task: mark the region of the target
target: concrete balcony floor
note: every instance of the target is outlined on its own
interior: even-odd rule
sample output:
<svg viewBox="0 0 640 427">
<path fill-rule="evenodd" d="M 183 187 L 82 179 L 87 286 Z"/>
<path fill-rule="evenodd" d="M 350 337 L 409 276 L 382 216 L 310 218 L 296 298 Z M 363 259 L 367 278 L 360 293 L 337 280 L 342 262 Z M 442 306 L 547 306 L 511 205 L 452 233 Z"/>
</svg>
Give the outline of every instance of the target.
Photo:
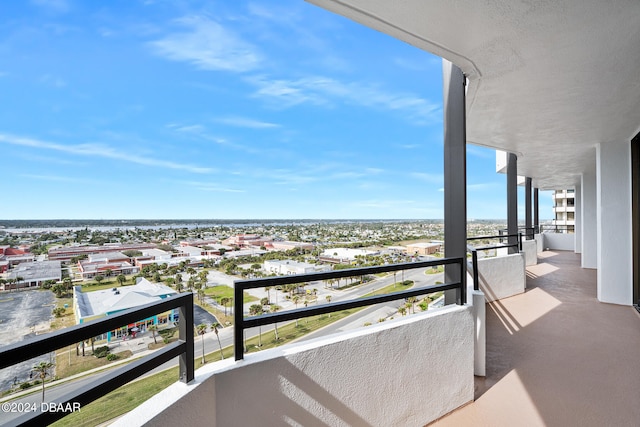
<svg viewBox="0 0 640 427">
<path fill-rule="evenodd" d="M 438 427 L 459 426 L 640 426 L 640 314 L 632 307 L 601 303 L 596 300 L 596 270 L 580 268 L 580 255 L 570 252 L 548 251 L 539 255 L 538 264 L 527 268 L 527 291 L 523 294 L 492 303 L 487 306 L 487 377 L 476 378 L 474 402 L 431 424 Z"/>
</svg>

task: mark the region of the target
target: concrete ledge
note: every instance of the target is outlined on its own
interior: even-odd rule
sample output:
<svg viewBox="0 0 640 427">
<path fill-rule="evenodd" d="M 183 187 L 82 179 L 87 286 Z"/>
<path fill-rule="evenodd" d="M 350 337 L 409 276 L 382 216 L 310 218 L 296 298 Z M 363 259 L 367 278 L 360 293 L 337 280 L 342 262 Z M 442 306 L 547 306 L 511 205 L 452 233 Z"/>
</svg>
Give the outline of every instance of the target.
<svg viewBox="0 0 640 427">
<path fill-rule="evenodd" d="M 338 334 L 249 355 L 241 362 L 224 361 L 208 365 L 199 370 L 194 384 L 174 384 L 117 421 L 114 425 L 129 427 L 133 425 L 168 426 L 184 425 L 195 426 L 275 426 L 279 425 L 376 426 L 424 426 L 474 399 L 474 322 L 471 306 L 449 306 L 345 333 Z"/>
<path fill-rule="evenodd" d="M 480 289 L 484 292 L 487 302 L 490 302 L 522 293 L 524 292 L 526 285 L 525 262 L 524 254 L 520 253 L 510 255 L 479 259 L 478 264 L 479 281 Z"/>
<path fill-rule="evenodd" d="M 525 259 L 525 266 L 537 265 L 537 242 L 534 240 L 526 240 L 522 242 L 522 253 L 524 253 Z"/>
</svg>

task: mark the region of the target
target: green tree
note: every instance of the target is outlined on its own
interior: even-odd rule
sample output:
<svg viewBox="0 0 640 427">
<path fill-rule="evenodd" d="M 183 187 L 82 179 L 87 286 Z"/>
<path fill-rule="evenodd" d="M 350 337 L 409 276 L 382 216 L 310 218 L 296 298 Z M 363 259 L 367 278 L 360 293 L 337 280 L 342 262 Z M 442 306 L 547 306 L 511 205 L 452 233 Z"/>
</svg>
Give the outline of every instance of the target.
<svg viewBox="0 0 640 427">
<path fill-rule="evenodd" d="M 52 313 L 56 318 L 60 318 L 65 313 L 66 309 L 63 307 L 57 307 L 52 310 Z"/>
<path fill-rule="evenodd" d="M 217 338 L 218 343 L 219 345 L 221 360 L 224 359 L 223 351 L 222 350 L 221 343 L 219 335 L 219 328 L 222 326 L 217 322 L 212 322 L 210 326 Z"/>
<path fill-rule="evenodd" d="M 121 287 L 122 286 L 123 286 L 126 281 L 126 276 L 122 274 L 121 274 L 117 276 L 117 280 Z"/>
<path fill-rule="evenodd" d="M 49 370 L 54 366 L 52 363 L 43 361 L 37 365 L 32 368 L 32 371 L 35 372 L 37 377 L 40 378 L 42 385 L 42 403 L 45 399 L 45 378 L 50 375 Z"/>
<path fill-rule="evenodd" d="M 205 362 L 205 356 L 204 339 L 204 335 L 207 331 L 207 325 L 203 323 L 197 325 L 197 333 L 201 336 L 202 350 L 202 364 L 206 363 Z"/>
<path fill-rule="evenodd" d="M 96 281 L 99 285 L 105 278 L 105 277 L 101 275 L 98 275 L 94 277 L 95 283 Z"/>
</svg>

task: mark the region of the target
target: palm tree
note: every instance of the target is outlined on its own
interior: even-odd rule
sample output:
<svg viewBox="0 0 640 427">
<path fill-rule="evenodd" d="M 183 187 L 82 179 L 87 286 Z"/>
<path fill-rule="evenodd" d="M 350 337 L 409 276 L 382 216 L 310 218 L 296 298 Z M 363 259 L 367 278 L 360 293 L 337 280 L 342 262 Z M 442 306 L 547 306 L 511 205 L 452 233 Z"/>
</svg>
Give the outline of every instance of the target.
<svg viewBox="0 0 640 427">
<path fill-rule="evenodd" d="M 298 295 L 294 295 L 296 296 L 293 296 L 292 301 L 294 302 L 295 306 L 296 310 L 297 308 L 297 304 L 299 303 L 300 297 Z M 296 326 L 298 326 L 298 320 L 296 317 Z"/>
<path fill-rule="evenodd" d="M 326 295 L 326 297 L 325 297 L 327 301 L 327 303 L 330 303 L 332 298 L 332 296 L 330 295 Z M 331 312 L 329 312 L 328 316 L 330 319 L 331 315 Z"/>
<path fill-rule="evenodd" d="M 208 281 L 208 271 L 204 270 L 198 273 L 198 276 L 203 284 L 204 285 L 206 285 Z"/>
<path fill-rule="evenodd" d="M 264 313 L 262 305 L 258 304 L 252 304 L 249 309 L 249 313 L 253 316 L 257 316 L 262 314 Z M 261 340 L 261 326 L 259 326 L 259 340 L 258 347 L 262 347 Z"/>
<path fill-rule="evenodd" d="M 223 351 L 221 346 L 221 342 L 219 336 L 219 329 L 221 325 L 217 322 L 213 322 L 210 326 L 213 331 L 216 335 L 218 342 L 220 350 L 221 361 L 222 360 L 224 359 Z"/>
<path fill-rule="evenodd" d="M 408 298 L 407 297 L 407 301 L 410 305 L 411 312 L 415 314 L 415 304 L 417 301 L 417 297 L 413 296 Z"/>
<path fill-rule="evenodd" d="M 222 297 L 220 300 L 220 304 L 222 304 L 224 308 L 224 313 L 226 317 L 227 314 L 227 304 L 229 303 L 230 299 L 227 297 Z"/>
<path fill-rule="evenodd" d="M 42 383 L 42 402 L 44 402 L 45 396 L 45 379 L 49 374 L 49 369 L 54 366 L 52 363 L 43 361 L 37 365 L 32 368 L 32 371 L 37 373 L 35 374 L 41 379 Z"/>
<path fill-rule="evenodd" d="M 152 331 L 152 335 L 154 340 L 154 344 L 157 344 L 156 336 L 156 332 L 158 329 L 157 324 L 156 326 L 155 324 L 148 327 L 148 330 Z"/>
<path fill-rule="evenodd" d="M 274 305 L 270 305 L 270 311 L 271 313 L 275 313 L 281 309 L 281 307 L 277 305 L 273 304 Z M 274 325 L 275 335 L 275 339 L 276 341 L 279 340 L 277 325 L 277 322 L 275 322 Z"/>
<path fill-rule="evenodd" d="M 205 358 L 204 337 L 205 332 L 206 334 L 207 329 L 207 325 L 203 323 L 202 323 L 198 325 L 197 326 L 197 333 L 201 336 L 202 348 L 202 364 L 206 363 L 205 362 Z"/>
</svg>

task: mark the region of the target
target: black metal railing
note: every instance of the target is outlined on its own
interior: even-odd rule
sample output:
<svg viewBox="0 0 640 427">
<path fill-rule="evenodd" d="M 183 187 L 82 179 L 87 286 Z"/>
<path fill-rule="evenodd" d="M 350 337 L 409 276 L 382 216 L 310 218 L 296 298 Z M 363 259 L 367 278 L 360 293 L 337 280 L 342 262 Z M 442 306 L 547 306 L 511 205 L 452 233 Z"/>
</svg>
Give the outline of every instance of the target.
<svg viewBox="0 0 640 427">
<path fill-rule="evenodd" d="M 317 315 L 377 304 L 420 295 L 449 290 L 457 290 L 456 304 L 462 305 L 466 303 L 466 263 L 463 258 L 444 258 L 436 260 L 338 270 L 327 272 L 234 281 L 234 320 L 235 360 L 242 360 L 244 356 L 244 331 L 249 328 L 255 327 Z M 243 310 L 243 292 L 247 289 L 260 288 L 322 280 L 336 279 L 403 270 L 430 267 L 436 267 L 442 265 L 459 265 L 459 280 L 439 285 L 423 287 L 381 295 L 366 297 L 347 301 L 335 302 L 313 307 L 300 308 L 279 313 L 273 313 L 245 318 Z"/>
<path fill-rule="evenodd" d="M 565 233 L 574 232 L 575 230 L 575 226 L 573 225 L 550 225 L 546 224 L 548 225 L 540 225 L 540 233 Z"/>
<path fill-rule="evenodd" d="M 67 394 L 55 401 L 63 407 L 81 407 L 99 398 L 170 360 L 179 355 L 179 379 L 184 382 L 190 382 L 194 376 L 193 293 L 186 293 L 166 298 L 160 302 L 152 303 L 101 319 L 77 325 L 55 332 L 32 338 L 0 348 L 0 369 L 8 367 L 73 344 L 79 343 L 134 322 L 177 308 L 179 312 L 179 339 L 147 356 L 110 371 L 110 375 L 102 377 Z M 37 426 L 47 425 L 69 414 L 68 412 L 58 412 L 48 411 L 38 412 L 29 412 L 11 421 L 14 425 Z"/>
<path fill-rule="evenodd" d="M 540 226 L 535 226 L 535 225 L 530 227 L 522 226 L 518 226 L 517 228 L 517 232 L 522 234 L 528 238 L 529 239 L 533 239 L 535 235 L 535 234 L 539 234 Z M 508 229 L 500 229 L 499 232 L 500 234 L 504 234 L 508 233 Z"/>
<path fill-rule="evenodd" d="M 516 254 L 523 250 L 522 249 L 523 233 L 513 234 L 500 234 L 495 236 L 483 236 L 467 238 L 467 241 L 486 240 L 498 240 L 500 243 L 477 247 L 467 245 L 467 251 L 471 253 L 472 257 L 472 273 L 474 290 L 479 290 L 479 281 L 478 260 L 477 253 L 478 251 L 504 248 L 509 248 L 516 247 Z M 503 243 L 505 238 L 511 238 L 517 238 L 517 241 L 513 243 Z"/>
</svg>

